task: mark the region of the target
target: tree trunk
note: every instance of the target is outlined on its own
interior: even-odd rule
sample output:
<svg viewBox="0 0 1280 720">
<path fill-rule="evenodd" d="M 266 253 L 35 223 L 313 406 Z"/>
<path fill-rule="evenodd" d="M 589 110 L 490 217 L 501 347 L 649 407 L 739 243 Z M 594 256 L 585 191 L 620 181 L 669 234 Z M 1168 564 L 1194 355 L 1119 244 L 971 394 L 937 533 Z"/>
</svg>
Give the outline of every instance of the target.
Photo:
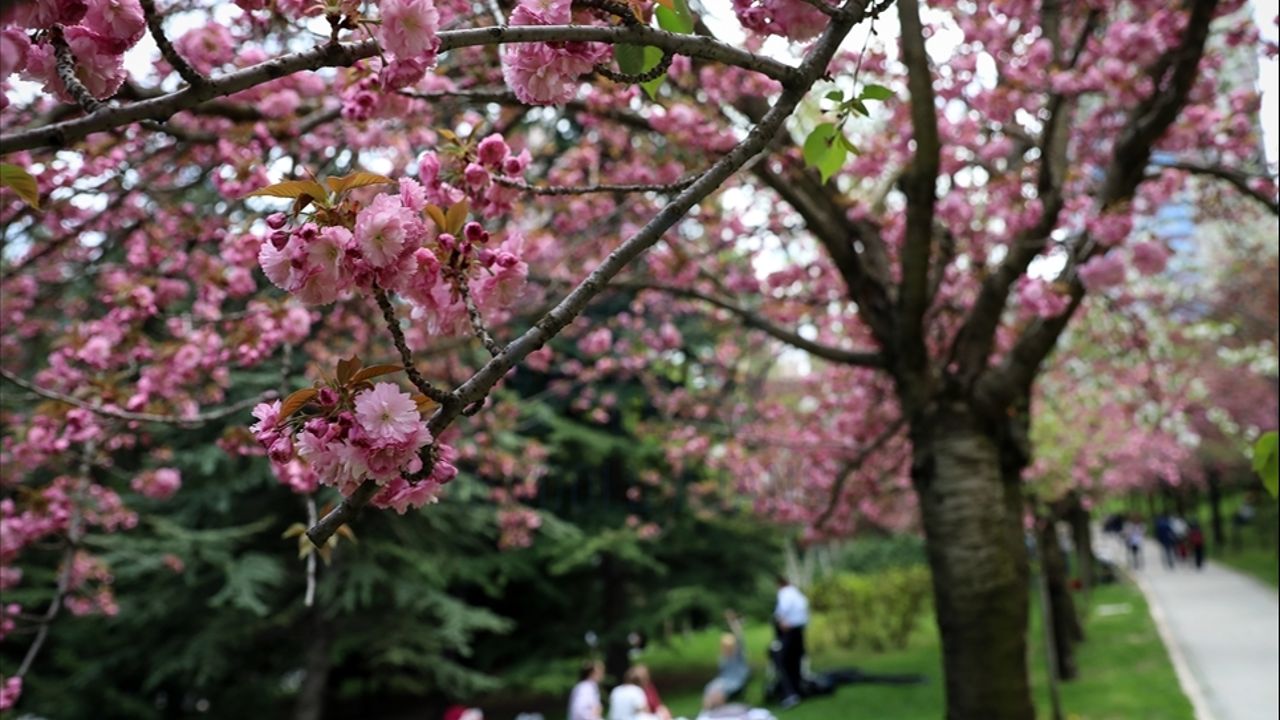
<svg viewBox="0 0 1280 720">
<path fill-rule="evenodd" d="M 619 562 L 610 553 L 604 553 L 600 567 L 600 575 L 603 587 L 603 630 L 601 634 L 604 646 L 604 660 L 608 676 L 620 682 L 629 665 L 629 649 L 626 637 L 627 633 L 623 626 L 627 617 L 627 596 L 625 575 Z"/>
<path fill-rule="evenodd" d="M 1050 623 L 1053 630 L 1057 659 L 1059 678 L 1065 681 L 1075 679 L 1078 675 L 1075 653 L 1075 646 L 1084 639 L 1083 630 L 1075 609 L 1067 577 L 1065 558 L 1060 545 L 1055 522 L 1050 518 L 1041 523 L 1038 540 L 1041 557 L 1041 568 L 1046 577 L 1044 585 L 1048 594 L 1048 610 L 1051 616 L 1044 618 L 1044 622 Z"/>
<path fill-rule="evenodd" d="M 1211 467 L 1206 470 L 1211 520 L 1211 528 L 1213 547 L 1214 552 L 1221 552 L 1226 543 L 1222 513 L 1221 474 L 1217 467 Z"/>
<path fill-rule="evenodd" d="M 320 720 L 323 715 L 327 682 L 332 665 L 332 661 L 329 653 L 331 641 L 331 628 L 318 612 L 313 612 L 310 633 L 307 643 L 304 660 L 304 677 L 296 699 L 294 711 L 294 720 Z"/>
<path fill-rule="evenodd" d="M 1093 564 L 1094 554 L 1092 539 L 1091 514 L 1084 506 L 1078 494 L 1072 493 L 1069 498 L 1064 517 L 1071 527 L 1072 538 L 1076 556 L 1076 574 L 1084 591 L 1089 591 L 1095 586 L 1094 568 Z"/>
<path fill-rule="evenodd" d="M 1020 481 L 1003 460 L 998 434 L 993 428 L 980 426 L 975 416 L 964 407 L 951 407 L 913 420 L 913 480 L 919 499 L 933 581 L 936 618 L 942 639 L 948 720 L 1031 720 L 1034 716 L 1027 667 L 1028 559 L 1022 520 L 1023 510 Z"/>
</svg>

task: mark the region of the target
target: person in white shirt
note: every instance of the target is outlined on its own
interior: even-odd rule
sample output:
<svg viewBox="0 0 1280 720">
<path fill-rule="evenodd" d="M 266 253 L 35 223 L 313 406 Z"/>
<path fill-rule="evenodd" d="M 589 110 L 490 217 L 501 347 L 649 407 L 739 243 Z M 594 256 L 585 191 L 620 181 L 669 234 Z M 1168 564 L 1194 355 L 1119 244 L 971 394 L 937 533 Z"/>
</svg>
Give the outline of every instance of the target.
<svg viewBox="0 0 1280 720">
<path fill-rule="evenodd" d="M 777 602 L 774 613 L 774 617 L 781 643 L 781 674 L 784 686 L 784 698 L 780 704 L 785 708 L 792 707 L 800 702 L 801 686 L 801 664 L 805 653 L 804 632 L 809 620 L 808 600 L 800 590 L 794 586 L 784 577 L 779 575 L 777 579 L 778 585 Z"/>
<path fill-rule="evenodd" d="M 602 713 L 602 708 L 599 687 L 598 683 L 603 679 L 605 670 L 603 663 L 595 660 L 584 664 L 580 676 L 580 680 L 574 687 L 570 696 L 569 705 L 568 720 L 600 720 Z"/>
<path fill-rule="evenodd" d="M 639 675 L 634 667 L 627 671 L 624 677 L 624 683 L 614 688 L 610 694 L 608 720 L 658 720 L 658 716 L 650 712 L 649 701 L 641 682 Z"/>
</svg>

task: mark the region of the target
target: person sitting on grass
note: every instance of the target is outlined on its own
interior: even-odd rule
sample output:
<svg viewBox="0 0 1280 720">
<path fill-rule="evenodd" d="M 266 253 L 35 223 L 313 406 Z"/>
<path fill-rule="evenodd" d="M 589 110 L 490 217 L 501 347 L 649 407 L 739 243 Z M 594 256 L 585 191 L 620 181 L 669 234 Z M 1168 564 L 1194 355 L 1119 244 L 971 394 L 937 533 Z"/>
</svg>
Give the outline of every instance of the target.
<svg viewBox="0 0 1280 720">
<path fill-rule="evenodd" d="M 570 695 L 568 720 L 600 720 L 602 713 L 599 686 L 599 682 L 603 679 L 605 668 L 602 662 L 595 660 L 587 662 L 583 665 L 579 676 L 580 680 L 574 687 Z"/>
<path fill-rule="evenodd" d="M 746 658 L 744 636 L 740 620 L 732 610 L 726 610 L 725 618 L 731 632 L 722 635 L 720 643 L 720 653 L 718 661 L 718 674 L 706 687 L 703 694 L 703 710 L 712 710 L 724 705 L 744 689 L 750 676 L 750 669 Z"/>
<path fill-rule="evenodd" d="M 649 711 L 649 701 L 642 683 L 647 673 L 637 672 L 637 667 L 631 667 L 624 675 L 624 682 L 612 690 L 609 697 L 608 720 L 660 720 L 657 715 Z"/>
<path fill-rule="evenodd" d="M 628 673 L 633 675 L 635 684 L 639 685 L 644 691 L 646 698 L 649 712 L 661 720 L 671 720 L 672 716 L 669 710 L 664 704 L 647 667 L 642 664 L 635 664 Z"/>
</svg>

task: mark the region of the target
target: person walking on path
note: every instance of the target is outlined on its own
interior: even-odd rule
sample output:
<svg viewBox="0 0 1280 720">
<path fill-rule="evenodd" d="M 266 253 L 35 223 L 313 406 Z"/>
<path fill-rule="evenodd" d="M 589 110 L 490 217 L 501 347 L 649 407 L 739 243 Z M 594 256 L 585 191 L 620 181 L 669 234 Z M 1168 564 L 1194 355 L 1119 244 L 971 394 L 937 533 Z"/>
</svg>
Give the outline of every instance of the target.
<svg viewBox="0 0 1280 720">
<path fill-rule="evenodd" d="M 1176 564 L 1175 537 L 1171 519 L 1166 515 L 1162 514 L 1155 519 L 1154 526 L 1154 533 L 1156 541 L 1160 545 L 1165 566 L 1168 569 L 1174 569 Z"/>
<path fill-rule="evenodd" d="M 1280 685 L 1275 681 L 1280 674 L 1280 597 L 1274 588 L 1208 559 L 1200 572 L 1134 574 L 1147 600 L 1185 692 L 1197 710 L 1197 717 L 1215 720 L 1275 720 L 1280 717 Z"/>
<path fill-rule="evenodd" d="M 809 620 L 809 604 L 804 594 L 783 576 L 779 575 L 777 579 L 778 586 L 777 601 L 774 616 L 781 644 L 781 674 L 785 687 L 781 704 L 784 709 L 792 707 L 800 702 L 802 685 L 801 665 L 805 652 L 804 632 Z"/>
<path fill-rule="evenodd" d="M 1198 522 L 1192 522 L 1189 526 L 1187 540 L 1194 558 L 1194 564 L 1197 570 L 1203 570 L 1205 559 L 1205 540 L 1203 531 Z"/>
<path fill-rule="evenodd" d="M 1134 570 L 1141 570 L 1143 563 L 1143 547 L 1145 536 L 1145 528 L 1138 515 L 1133 515 L 1124 527 L 1123 534 L 1128 548 L 1130 567 Z"/>
</svg>

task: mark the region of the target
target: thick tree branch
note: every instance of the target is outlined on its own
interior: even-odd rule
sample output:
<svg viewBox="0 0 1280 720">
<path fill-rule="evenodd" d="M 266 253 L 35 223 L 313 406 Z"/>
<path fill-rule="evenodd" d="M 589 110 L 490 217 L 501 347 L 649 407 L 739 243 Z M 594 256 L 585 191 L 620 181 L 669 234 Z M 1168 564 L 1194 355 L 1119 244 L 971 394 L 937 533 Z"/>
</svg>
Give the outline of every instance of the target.
<svg viewBox="0 0 1280 720">
<path fill-rule="evenodd" d="M 969 388 L 985 369 L 993 348 L 996 334 L 1013 285 L 1042 251 L 1049 236 L 1056 226 L 1063 207 L 1063 183 L 1067 173 L 1069 128 L 1076 104 L 1074 100 L 1053 92 L 1047 102 L 1049 117 L 1039 143 L 1041 162 L 1038 180 L 1038 191 L 1042 206 L 1041 218 L 1034 226 L 1019 234 L 1009 247 L 1009 253 L 996 270 L 984 279 L 972 308 L 953 345 L 951 359 L 958 366 L 957 379 L 962 387 Z M 1042 13 L 1044 32 L 1053 42 L 1056 63 L 1061 43 L 1060 16 L 1062 0 L 1045 3 Z M 1089 12 L 1072 48 L 1072 55 L 1065 61 L 1067 70 L 1077 65 L 1089 38 L 1097 27 L 1101 12 L 1095 9 Z"/>
<path fill-rule="evenodd" d="M 892 351 L 896 344 L 887 256 L 878 230 L 871 223 L 850 220 L 845 209 L 816 178 L 803 171 L 780 173 L 770 168 L 768 163 L 758 163 L 752 172 L 804 218 L 806 226 L 827 252 L 849 291 L 850 298 L 858 305 L 858 312 L 882 347 Z"/>
<path fill-rule="evenodd" d="M 8 134 L 0 139 L 0 155 L 43 146 L 67 146 L 91 134 L 145 120 L 164 120 L 181 111 L 193 108 L 212 99 L 236 93 L 303 70 L 348 66 L 379 53 L 376 42 L 368 40 L 349 44 L 325 44 L 309 50 L 290 54 L 214 78 L 199 86 L 192 86 L 149 100 L 144 100 L 119 107 L 104 107 L 88 116 Z M 798 70 L 785 64 L 703 37 L 670 33 L 645 27 L 551 26 L 490 27 L 449 31 L 439 33 L 440 52 L 472 46 L 530 42 L 582 41 L 653 46 L 670 52 L 732 65 L 763 74 L 791 87 L 799 82 Z"/>
<path fill-rule="evenodd" d="M 530 328 L 457 388 L 454 394 L 460 403 L 440 406 L 427 424 L 436 437 L 461 414 L 463 408 L 481 403 L 491 390 L 516 364 L 541 347 L 577 317 L 623 268 L 653 245 L 695 205 L 713 192 L 770 144 L 807 93 L 813 82 L 822 75 L 849 30 L 863 18 L 867 0 L 850 0 L 850 6 L 857 10 L 833 21 L 814 44 L 797 72 L 798 81 L 787 85 L 773 106 L 742 142 L 715 163 L 691 185 L 670 201 L 638 232 L 615 249 L 586 278 Z M 306 533 L 313 543 L 320 546 L 376 494 L 378 487 L 373 481 L 366 481 L 352 495 Z"/>
<path fill-rule="evenodd" d="M 907 199 L 907 214 L 903 249 L 901 258 L 902 278 L 899 296 L 898 353 L 910 377 L 903 378 L 904 388 L 910 392 L 924 392 L 927 358 L 923 329 L 923 319 L 927 304 L 937 179 L 940 165 L 940 143 L 931 70 L 925 46 L 918 0 L 898 0 L 897 4 L 901 31 L 902 58 L 907 67 L 910 96 L 910 111 L 915 148 L 912 161 L 900 183 Z"/>
<path fill-rule="evenodd" d="M 1151 96 L 1135 108 L 1116 143 L 1098 200 L 1100 211 L 1131 198 L 1144 178 L 1154 147 L 1185 106 L 1195 80 L 1219 0 L 1193 0 L 1183 40 L 1156 64 L 1156 87 Z M 999 413 L 1028 392 L 1040 368 L 1083 300 L 1086 289 L 1074 269 L 1090 257 L 1106 251 L 1092 244 L 1088 234 L 1084 232 L 1073 249 L 1072 262 L 1066 270 L 1070 275 L 1070 302 L 1066 311 L 1055 317 L 1033 321 L 1021 334 L 1000 366 L 984 373 L 976 385 L 976 398 L 988 413 Z"/>
</svg>

